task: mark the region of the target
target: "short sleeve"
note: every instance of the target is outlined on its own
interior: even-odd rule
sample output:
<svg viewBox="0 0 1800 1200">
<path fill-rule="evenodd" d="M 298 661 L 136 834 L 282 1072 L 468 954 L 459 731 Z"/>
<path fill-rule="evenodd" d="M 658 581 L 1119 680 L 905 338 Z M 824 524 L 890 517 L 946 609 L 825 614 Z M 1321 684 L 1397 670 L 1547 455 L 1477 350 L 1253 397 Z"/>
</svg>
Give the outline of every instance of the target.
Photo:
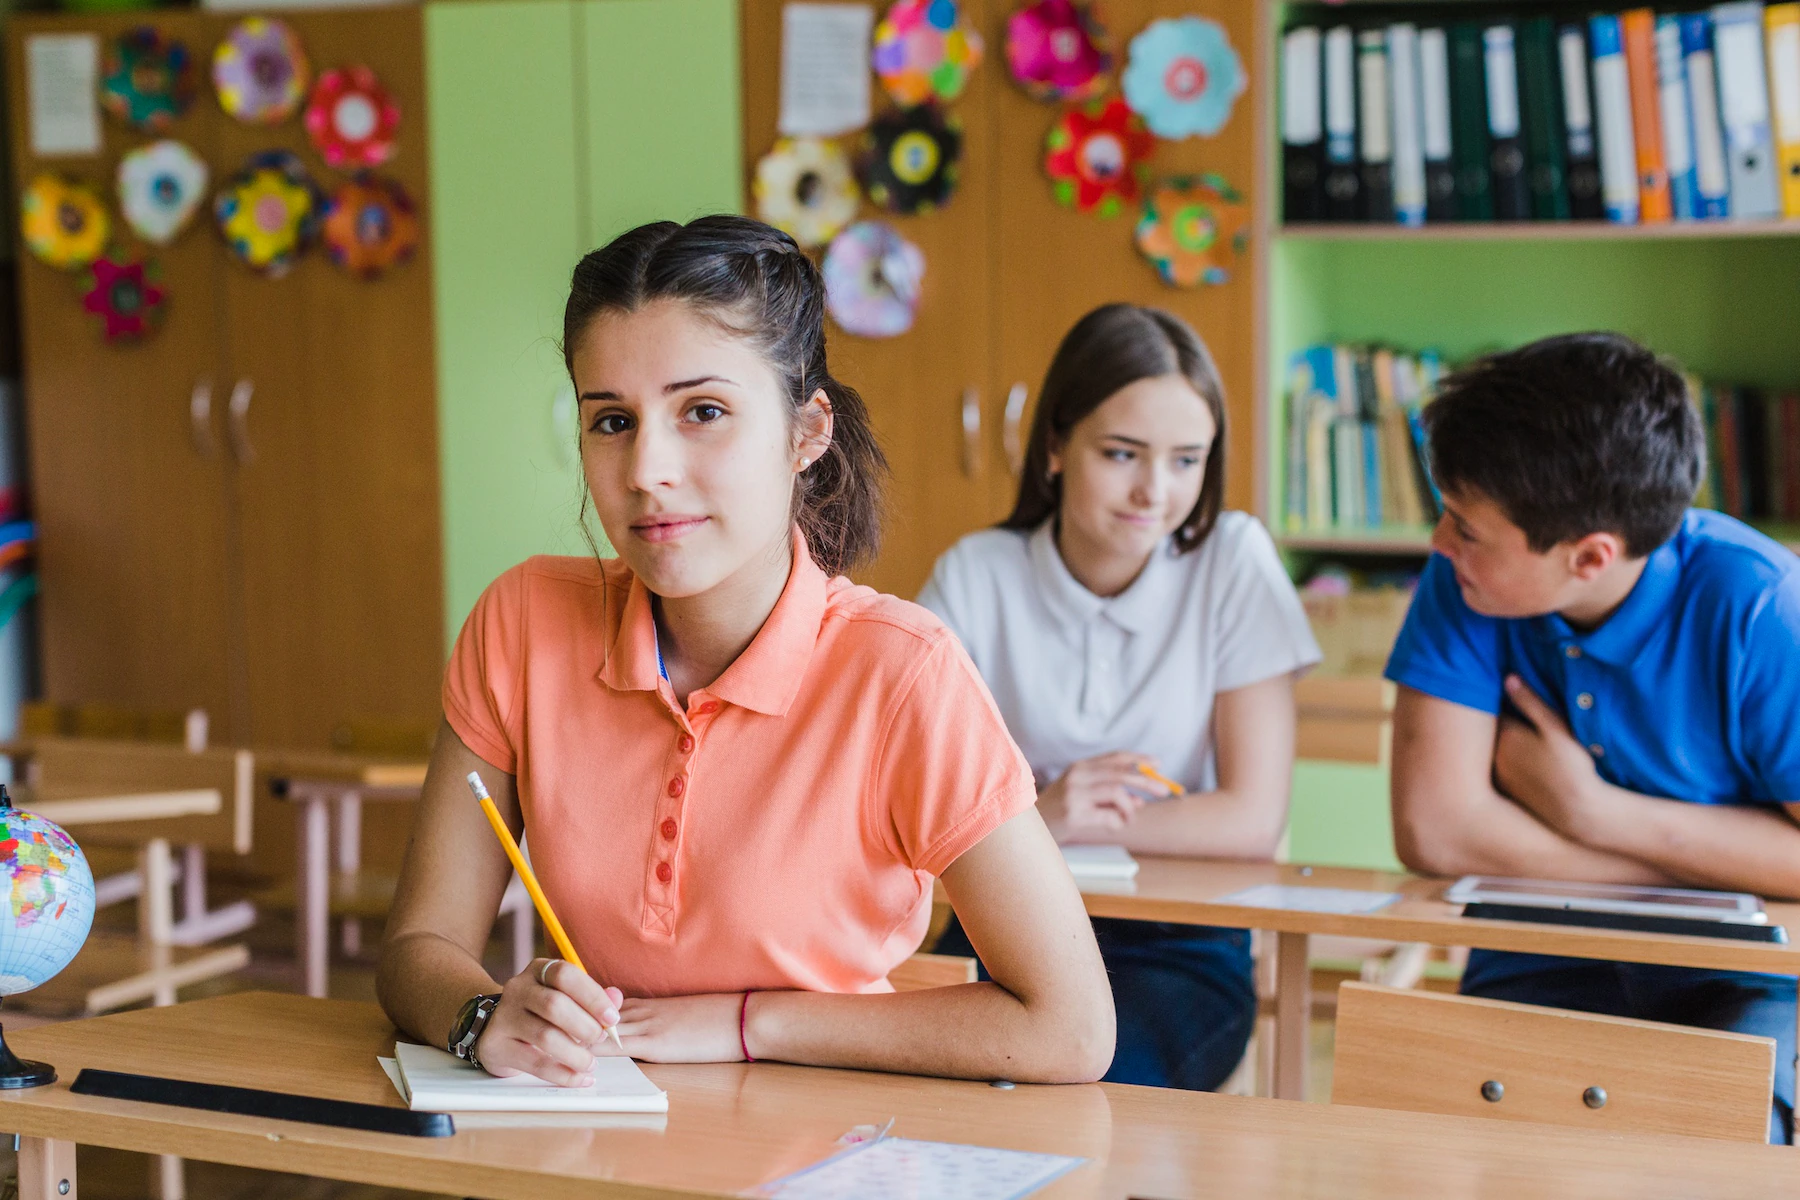
<svg viewBox="0 0 1800 1200">
<path fill-rule="evenodd" d="M 1034 777 L 968 656 L 952 637 L 932 645 L 897 706 L 878 755 L 873 820 L 892 840 L 899 857 L 913 869 L 938 876 L 959 857 L 1008 820 L 1036 804 Z"/>
<path fill-rule="evenodd" d="M 442 699 L 446 719 L 467 747 L 485 761 L 508 773 L 515 773 L 521 729 L 519 697 L 523 678 L 526 567 L 522 564 L 501 575 L 481 594 L 458 636 L 446 669 Z"/>
<path fill-rule="evenodd" d="M 1222 583 L 1214 590 L 1214 611 L 1208 615 L 1210 625 L 1217 630 L 1215 692 L 1229 691 L 1314 666 L 1322 656 L 1301 603 L 1270 537 L 1259 521 L 1246 516 L 1235 526 L 1233 544 L 1221 558 Z"/>
<path fill-rule="evenodd" d="M 1384 673 L 1389 680 L 1428 695 L 1498 716 L 1503 695 L 1500 629 L 1498 620 L 1474 612 L 1464 601 L 1450 562 L 1435 553 L 1427 563 Z"/>
<path fill-rule="evenodd" d="M 1738 712 L 1743 722 L 1742 743 L 1750 766 L 1767 797 L 1783 803 L 1800 803 L 1800 738 L 1793 732 L 1800 727 L 1800 570 L 1787 574 L 1748 625 Z"/>
</svg>

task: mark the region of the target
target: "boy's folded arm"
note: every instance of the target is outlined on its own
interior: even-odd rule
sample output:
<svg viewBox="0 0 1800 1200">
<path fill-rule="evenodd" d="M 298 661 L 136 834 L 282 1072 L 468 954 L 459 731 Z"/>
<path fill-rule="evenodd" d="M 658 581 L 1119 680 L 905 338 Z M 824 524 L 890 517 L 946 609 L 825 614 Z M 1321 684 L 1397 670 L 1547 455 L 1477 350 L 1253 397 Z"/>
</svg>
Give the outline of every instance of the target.
<svg viewBox="0 0 1800 1200">
<path fill-rule="evenodd" d="M 1800 803 L 1779 806 L 1689 803 L 1641 795 L 1609 784 L 1609 816 L 1594 826 L 1593 842 L 1600 848 L 1646 863 L 1680 885 L 1750 892 L 1768 898 L 1800 899 Z"/>
<path fill-rule="evenodd" d="M 1556 831 L 1494 788 L 1492 776 L 1498 719 L 1491 714 L 1401 686 L 1394 715 L 1392 806 L 1396 852 L 1409 869 L 1427 874 L 1451 876 L 1471 873 L 1604 882 L 1671 883 L 1666 872 L 1632 857 L 1581 844 Z"/>
</svg>

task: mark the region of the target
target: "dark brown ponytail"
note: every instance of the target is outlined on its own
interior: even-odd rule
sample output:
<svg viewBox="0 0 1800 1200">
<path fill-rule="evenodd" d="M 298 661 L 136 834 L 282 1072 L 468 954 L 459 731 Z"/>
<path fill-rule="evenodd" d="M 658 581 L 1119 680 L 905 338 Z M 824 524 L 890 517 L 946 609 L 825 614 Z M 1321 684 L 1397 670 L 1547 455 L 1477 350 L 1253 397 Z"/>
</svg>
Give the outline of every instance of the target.
<svg viewBox="0 0 1800 1200">
<path fill-rule="evenodd" d="M 794 518 L 805 535 L 812 557 L 827 574 L 840 574 L 873 558 L 879 545 L 883 483 L 888 469 L 859 394 L 830 374 L 825 353 L 823 284 L 817 269 L 788 235 L 752 219 L 724 215 L 699 218 L 689 223 L 659 222 L 637 227 L 585 256 L 575 269 L 565 310 L 563 350 L 572 377 L 576 344 L 594 318 L 604 312 L 630 312 L 656 300 L 680 300 L 754 345 L 774 370 L 794 413 L 821 389 L 833 408 L 833 440 L 824 455 L 799 476 L 794 496 Z"/>
</svg>

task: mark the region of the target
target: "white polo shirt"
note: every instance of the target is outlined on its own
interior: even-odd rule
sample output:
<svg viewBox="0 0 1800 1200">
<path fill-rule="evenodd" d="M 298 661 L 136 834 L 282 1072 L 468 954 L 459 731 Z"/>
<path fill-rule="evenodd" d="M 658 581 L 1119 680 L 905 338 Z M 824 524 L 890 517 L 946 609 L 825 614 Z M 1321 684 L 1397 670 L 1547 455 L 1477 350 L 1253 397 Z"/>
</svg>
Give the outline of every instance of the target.
<svg viewBox="0 0 1800 1200">
<path fill-rule="evenodd" d="M 1116 750 L 1155 757 L 1165 773 L 1195 791 L 1217 788 L 1212 722 L 1215 695 L 1308 668 L 1322 658 L 1301 605 L 1265 527 L 1248 513 L 1226 511 L 1202 546 L 1186 554 L 1175 554 L 1171 538 L 1125 591 L 1108 599 L 1091 593 L 1071 575 L 1057 550 L 1049 521 L 1030 534 L 993 528 L 965 536 L 941 557 L 917 602 L 935 612 L 956 633 L 986 682 L 1042 788 L 1056 779 L 1075 761 Z"/>
</svg>

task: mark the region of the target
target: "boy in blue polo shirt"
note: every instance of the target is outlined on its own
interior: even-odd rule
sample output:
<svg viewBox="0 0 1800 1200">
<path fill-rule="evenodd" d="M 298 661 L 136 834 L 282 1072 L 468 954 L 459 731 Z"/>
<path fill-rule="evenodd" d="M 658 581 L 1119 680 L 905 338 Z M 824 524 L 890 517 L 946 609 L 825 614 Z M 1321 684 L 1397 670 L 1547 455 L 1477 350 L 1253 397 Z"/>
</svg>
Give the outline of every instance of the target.
<svg viewBox="0 0 1800 1200">
<path fill-rule="evenodd" d="M 1425 412 L 1432 467 L 1445 501 L 1429 561 L 1385 674 L 1397 684 L 1392 802 L 1396 845 L 1402 861 L 1418 872 L 1692 886 L 1800 897 L 1800 558 L 1734 519 L 1689 507 L 1703 473 L 1704 437 L 1680 375 L 1643 348 L 1615 334 L 1556 337 L 1484 359 L 1449 379 Z M 1476 951 L 1462 979 L 1465 994 L 1771 1036 L 1778 1042 L 1771 1140 L 1792 1140 L 1796 1014 L 1795 980 L 1789 977 Z"/>
</svg>

